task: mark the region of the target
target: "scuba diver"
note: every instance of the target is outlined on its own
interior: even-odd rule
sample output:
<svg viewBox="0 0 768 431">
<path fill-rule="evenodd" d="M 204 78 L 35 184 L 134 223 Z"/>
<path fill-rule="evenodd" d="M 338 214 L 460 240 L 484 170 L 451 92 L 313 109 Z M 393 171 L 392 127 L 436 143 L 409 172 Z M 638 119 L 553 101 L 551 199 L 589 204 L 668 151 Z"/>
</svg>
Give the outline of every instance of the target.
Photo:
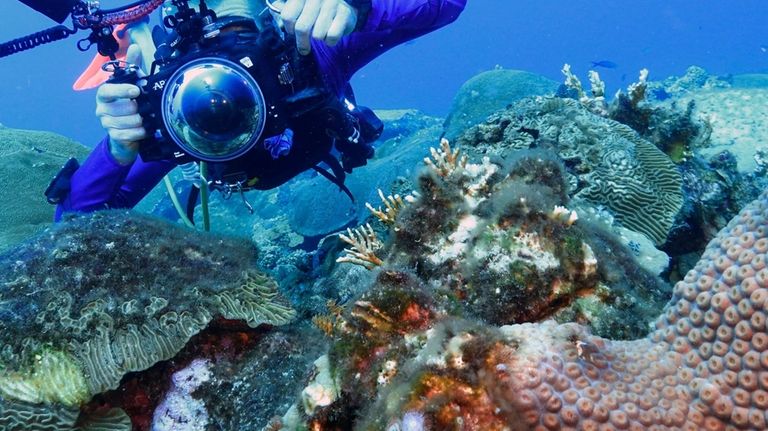
<svg viewBox="0 0 768 431">
<path fill-rule="evenodd" d="M 84 87 L 98 85 L 95 113 L 108 134 L 80 166 L 73 166 L 66 175 L 66 192 L 48 200 L 57 203 L 56 221 L 66 212 L 87 212 L 110 208 L 132 208 L 176 166 L 199 168 L 198 176 L 213 189 L 230 194 L 256 189 L 265 190 L 279 186 L 304 171 L 314 169 L 351 195 L 344 185 L 344 176 L 373 157 L 373 144 L 384 127 L 371 111 L 356 105 L 349 81 L 354 73 L 387 50 L 453 22 L 465 8 L 466 0 L 201 0 L 189 1 L 200 8 L 187 7 L 188 0 L 165 0 L 163 26 L 150 30 L 146 20 L 116 29 L 123 55 L 106 67 L 97 61 L 77 83 Z M 107 82 L 102 83 L 102 69 L 113 73 Z M 161 0 L 134 1 L 135 8 Z M 46 4 L 33 0 L 21 0 L 28 4 Z"/>
</svg>

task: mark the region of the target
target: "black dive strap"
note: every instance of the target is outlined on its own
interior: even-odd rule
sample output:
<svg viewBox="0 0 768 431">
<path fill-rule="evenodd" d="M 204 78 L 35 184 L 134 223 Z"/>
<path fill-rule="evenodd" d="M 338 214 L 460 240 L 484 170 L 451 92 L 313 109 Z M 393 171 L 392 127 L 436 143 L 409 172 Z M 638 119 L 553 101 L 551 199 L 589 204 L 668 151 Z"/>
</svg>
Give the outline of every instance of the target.
<svg viewBox="0 0 768 431">
<path fill-rule="evenodd" d="M 61 24 L 69 15 L 72 11 L 75 4 L 79 3 L 79 0 L 20 0 L 21 2 L 51 19 Z"/>
<path fill-rule="evenodd" d="M 350 199 L 354 203 L 356 202 L 354 196 L 345 184 L 346 175 L 338 159 L 329 153 L 323 158 L 323 162 L 328 165 L 332 172 L 329 172 L 317 165 L 313 167 L 314 170 L 339 187 Z"/>
<path fill-rule="evenodd" d="M 80 166 L 76 158 L 70 158 L 61 169 L 54 177 L 47 188 L 44 193 L 48 202 L 55 205 L 60 203 L 65 200 L 69 193 L 71 188 L 71 178 Z"/>
</svg>

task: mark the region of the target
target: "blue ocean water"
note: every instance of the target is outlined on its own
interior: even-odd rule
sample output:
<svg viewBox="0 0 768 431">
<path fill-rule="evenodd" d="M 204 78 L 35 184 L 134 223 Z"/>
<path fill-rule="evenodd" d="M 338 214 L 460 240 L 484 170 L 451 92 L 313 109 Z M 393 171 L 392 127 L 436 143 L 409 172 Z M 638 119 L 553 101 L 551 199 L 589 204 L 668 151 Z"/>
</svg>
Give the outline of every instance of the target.
<svg viewBox="0 0 768 431">
<path fill-rule="evenodd" d="M 768 267 L 768 152 L 766 148 L 768 89 L 736 87 L 716 89 L 642 83 L 613 103 L 588 98 L 548 97 L 519 99 L 467 133 L 450 136 L 439 120 L 420 115 L 389 116 L 374 158 L 347 178 L 351 200 L 314 171 L 276 190 L 238 193 L 241 183 L 212 194 L 210 212 L 214 232 L 235 236 L 225 241 L 181 226 L 164 190 L 154 189 L 134 212 L 111 211 L 63 220 L 42 234 L 2 252 L 3 236 L 19 225 L 33 224 L 37 203 L 52 211 L 35 187 L 48 182 L 54 154 L 32 135 L 0 128 L 6 148 L 24 147 L 0 169 L 8 198 L 0 200 L 0 255 L 0 429 L 26 429 L 58 415 L 59 431 L 84 422 L 107 428 L 160 431 L 279 429 L 421 430 L 527 429 L 523 421 L 558 430 L 561 424 L 623 429 L 662 423 L 672 429 L 768 429 Z M 433 116 L 445 116 L 460 85 L 480 72 L 499 68 L 525 70 L 561 82 L 564 62 L 584 81 L 590 68 L 598 68 L 610 95 L 636 81 L 640 69 L 649 68 L 651 81 L 682 74 L 694 64 L 716 75 L 768 72 L 768 1 L 472 0 L 456 23 L 390 51 L 363 69 L 353 80 L 359 102 L 377 109 L 415 108 Z M 0 122 L 11 127 L 54 131 L 92 146 L 104 133 L 94 115 L 94 91 L 73 92 L 70 85 L 95 53 L 79 53 L 74 44 L 82 35 L 0 60 Z M 54 25 L 14 0 L 6 1 L 0 42 Z M 464 130 L 481 97 L 469 97 L 453 124 Z M 527 89 L 535 86 L 526 74 L 498 73 L 483 89 L 505 88 L 503 76 L 516 75 Z M 175 183 L 185 202 L 193 189 L 190 178 Z M 281 133 L 278 148 L 290 153 L 291 139 Z M 120 208 L 122 193 L 111 193 L 109 205 Z M 72 190 L 73 202 L 97 188 Z M 706 243 L 735 216 L 731 222 L 701 256 Z M 103 1 L 105 7 L 119 6 L 131 0 Z M 644 95 L 669 94 L 664 102 Z"/>
<path fill-rule="evenodd" d="M 453 96 L 460 85 L 475 74 L 498 66 L 529 71 L 560 81 L 562 63 L 570 63 L 578 76 L 584 76 L 593 61 L 611 61 L 616 68 L 599 68 L 610 94 L 634 81 L 640 68 L 649 68 L 651 80 L 683 74 L 688 66 L 698 65 L 715 74 L 730 74 L 768 71 L 768 2 L 761 0 L 726 1 L 664 0 L 621 1 L 611 0 L 546 0 L 534 2 L 520 2 L 505 0 L 470 0 L 466 10 L 455 24 L 384 54 L 358 73 L 352 82 L 360 102 L 375 108 L 416 108 L 433 115 L 446 116 Z M 75 45 L 77 39 L 86 36 L 82 33 L 68 39 L 0 60 L 0 123 L 12 127 L 55 131 L 91 146 L 104 134 L 94 116 L 94 95 L 92 91 L 78 93 L 71 90 L 71 85 L 93 56 L 94 52 L 80 53 Z M 53 26 L 53 22 L 14 0 L 5 0 L 3 7 L 0 40 L 5 41 Z M 128 1 L 103 0 L 104 7 L 120 6 Z"/>
</svg>

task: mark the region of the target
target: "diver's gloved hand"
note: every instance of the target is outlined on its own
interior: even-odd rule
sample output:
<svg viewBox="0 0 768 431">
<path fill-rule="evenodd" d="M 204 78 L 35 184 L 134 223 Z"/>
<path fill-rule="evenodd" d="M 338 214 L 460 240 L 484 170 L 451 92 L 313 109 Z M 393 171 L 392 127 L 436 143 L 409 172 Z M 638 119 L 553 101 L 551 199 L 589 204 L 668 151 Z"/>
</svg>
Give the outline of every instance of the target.
<svg viewBox="0 0 768 431">
<path fill-rule="evenodd" d="M 138 112 L 138 106 L 135 98 L 139 96 L 141 90 L 134 84 L 117 84 L 105 83 L 98 88 L 96 99 L 96 114 L 102 125 L 108 133 L 111 154 L 118 162 L 124 165 L 132 163 L 138 155 L 139 142 L 147 136 L 141 117 Z M 125 61 L 141 66 L 141 52 L 138 45 L 132 44 L 128 49 Z"/>
<path fill-rule="evenodd" d="M 342 37 L 351 33 L 356 27 L 358 15 L 357 10 L 342 0 L 285 0 L 280 15 L 284 23 L 287 32 L 295 35 L 299 52 L 304 55 L 309 54 L 311 49 L 310 38 L 321 40 L 330 46 L 337 44 Z"/>
</svg>

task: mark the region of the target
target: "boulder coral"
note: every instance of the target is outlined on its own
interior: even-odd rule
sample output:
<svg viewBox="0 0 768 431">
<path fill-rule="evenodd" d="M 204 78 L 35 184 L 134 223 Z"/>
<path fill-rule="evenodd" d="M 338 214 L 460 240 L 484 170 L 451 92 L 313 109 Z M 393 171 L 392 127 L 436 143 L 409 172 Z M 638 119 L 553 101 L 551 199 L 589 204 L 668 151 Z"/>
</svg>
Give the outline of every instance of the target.
<svg viewBox="0 0 768 431">
<path fill-rule="evenodd" d="M 143 371 L 157 363 L 172 358 L 196 335 L 213 322 L 222 320 L 242 322 L 244 327 L 284 324 L 293 319 L 295 312 L 278 296 L 276 282 L 254 269 L 255 249 L 246 241 L 198 233 L 159 219 L 123 211 L 107 211 L 71 218 L 0 256 L 0 429 L 70 430 L 77 422 L 79 426 L 118 430 L 131 428 L 129 417 L 118 409 L 100 410 L 77 419 L 81 409 L 93 396 L 117 388 L 128 373 Z"/>
<path fill-rule="evenodd" d="M 48 203 L 44 195 L 46 188 L 53 177 L 70 157 L 85 158 L 90 150 L 86 147 L 63 136 L 49 132 L 14 129 L 0 125 L 0 182 L 4 185 L 0 190 L 0 251 L 5 250 L 21 241 L 30 237 L 41 231 L 53 221 L 55 207 Z"/>
<path fill-rule="evenodd" d="M 444 135 L 448 140 L 453 140 L 465 130 L 482 122 L 492 113 L 526 97 L 538 95 L 554 94 L 558 87 L 558 83 L 542 76 L 525 71 L 504 69 L 497 67 L 491 70 L 483 72 L 473 77 L 463 84 L 456 94 L 444 125 Z"/>
</svg>

